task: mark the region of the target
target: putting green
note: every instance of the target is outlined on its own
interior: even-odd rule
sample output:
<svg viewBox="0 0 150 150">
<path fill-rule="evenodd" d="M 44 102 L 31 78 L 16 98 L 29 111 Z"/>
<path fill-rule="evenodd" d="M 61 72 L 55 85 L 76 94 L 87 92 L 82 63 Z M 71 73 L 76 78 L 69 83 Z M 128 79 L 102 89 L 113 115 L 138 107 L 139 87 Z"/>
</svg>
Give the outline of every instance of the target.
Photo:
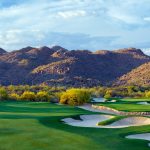
<svg viewBox="0 0 150 150">
<path fill-rule="evenodd" d="M 122 129 L 108 129 L 92 128 L 72 127 L 59 121 L 66 117 L 70 117 L 79 115 L 84 114 L 97 114 L 82 109 L 68 106 L 57 105 L 48 103 L 16 102 L 1 102 L 0 105 L 0 150 L 71 150 L 89 150 L 93 149 L 98 150 L 100 149 L 105 150 L 120 150 L 120 148 L 123 150 L 149 150 L 148 143 L 148 141 L 140 140 L 136 140 L 126 139 L 125 136 L 133 134 L 143 133 L 150 132 L 150 126 L 131 127 Z"/>
</svg>

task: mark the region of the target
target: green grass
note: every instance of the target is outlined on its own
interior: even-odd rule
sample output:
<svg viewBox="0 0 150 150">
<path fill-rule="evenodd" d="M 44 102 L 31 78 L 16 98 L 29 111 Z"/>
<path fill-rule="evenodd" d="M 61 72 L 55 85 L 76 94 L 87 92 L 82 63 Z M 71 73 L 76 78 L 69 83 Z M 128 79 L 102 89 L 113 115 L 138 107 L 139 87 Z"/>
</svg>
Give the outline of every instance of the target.
<svg viewBox="0 0 150 150">
<path fill-rule="evenodd" d="M 67 125 L 60 121 L 63 118 L 68 117 L 77 116 L 81 114 L 91 114 L 93 113 L 77 108 L 68 106 L 64 106 L 47 103 L 22 102 L 1 102 L 0 105 L 0 150 L 92 150 L 90 149 L 97 150 L 120 150 L 120 148 L 123 150 L 149 150 L 148 143 L 148 141 L 140 140 L 133 140 L 124 138 L 126 135 L 140 133 L 150 132 L 150 126 L 132 127 L 121 129 L 109 129 L 93 128 L 89 128 L 75 127 Z"/>
<path fill-rule="evenodd" d="M 111 102 L 107 102 L 98 104 L 98 105 L 102 105 L 108 107 L 119 110 L 120 111 L 135 112 L 142 112 L 147 111 L 145 112 L 150 112 L 150 105 L 146 105 L 138 104 L 136 103 L 141 102 L 147 101 L 148 103 L 150 100 L 148 99 L 121 99 L 118 101 L 113 103 Z"/>
<path fill-rule="evenodd" d="M 120 99 L 121 101 L 130 102 L 145 102 L 145 101 L 149 102 L 150 100 L 150 98 L 123 98 L 125 99 Z"/>
<path fill-rule="evenodd" d="M 146 112 L 144 111 L 149 112 L 150 112 L 150 105 L 146 105 L 134 104 L 126 104 L 118 103 L 112 104 L 108 103 L 110 104 L 102 104 L 100 105 L 106 106 L 111 108 L 116 109 L 120 111 L 135 112 Z"/>
<path fill-rule="evenodd" d="M 112 124 L 112 123 L 117 121 L 121 119 L 127 118 L 127 116 L 114 116 L 114 117 L 104 121 L 98 123 L 99 126 L 103 126 Z"/>
</svg>

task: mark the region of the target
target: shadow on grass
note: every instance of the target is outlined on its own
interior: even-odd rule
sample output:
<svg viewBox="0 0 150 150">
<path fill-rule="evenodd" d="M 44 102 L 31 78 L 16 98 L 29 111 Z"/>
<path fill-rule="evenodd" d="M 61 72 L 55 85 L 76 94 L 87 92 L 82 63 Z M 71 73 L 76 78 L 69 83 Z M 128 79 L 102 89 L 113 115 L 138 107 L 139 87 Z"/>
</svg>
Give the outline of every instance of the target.
<svg viewBox="0 0 150 150">
<path fill-rule="evenodd" d="M 17 134 L 21 133 L 22 131 L 12 128 L 0 128 L 0 136 L 6 136 L 10 135 Z"/>
</svg>

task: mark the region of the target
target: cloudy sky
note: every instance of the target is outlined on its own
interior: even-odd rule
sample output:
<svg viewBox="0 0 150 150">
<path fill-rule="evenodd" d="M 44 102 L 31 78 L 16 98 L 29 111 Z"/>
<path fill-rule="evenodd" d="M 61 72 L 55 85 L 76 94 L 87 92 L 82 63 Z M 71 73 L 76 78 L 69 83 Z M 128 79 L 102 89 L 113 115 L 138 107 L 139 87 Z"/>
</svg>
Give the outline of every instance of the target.
<svg viewBox="0 0 150 150">
<path fill-rule="evenodd" d="M 49 46 L 56 45 L 60 45 L 66 48 L 71 49 L 88 49 L 92 50 L 103 49 L 112 49 L 130 47 L 135 47 L 144 49 L 145 52 L 150 54 L 150 0 L 0 0 L 0 47 L 1 47 L 7 50 L 12 50 L 27 46 L 41 46 L 45 45 Z"/>
</svg>

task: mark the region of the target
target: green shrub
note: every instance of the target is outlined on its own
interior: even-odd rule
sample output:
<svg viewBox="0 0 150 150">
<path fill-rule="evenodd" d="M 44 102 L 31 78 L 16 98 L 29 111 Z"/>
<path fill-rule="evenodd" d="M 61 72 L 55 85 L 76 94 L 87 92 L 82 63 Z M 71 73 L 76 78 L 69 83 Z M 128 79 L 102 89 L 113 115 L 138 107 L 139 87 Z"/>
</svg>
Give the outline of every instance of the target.
<svg viewBox="0 0 150 150">
<path fill-rule="evenodd" d="M 115 122 L 116 121 L 117 121 L 128 117 L 126 116 L 114 116 L 114 117 L 104 121 L 99 122 L 97 125 L 102 126 L 109 125 Z"/>
<path fill-rule="evenodd" d="M 7 100 L 8 98 L 8 94 L 5 88 L 0 88 L 0 100 Z"/>
<path fill-rule="evenodd" d="M 36 100 L 39 101 L 50 101 L 50 97 L 48 93 L 44 91 L 39 91 L 36 96 Z"/>
<path fill-rule="evenodd" d="M 11 98 L 9 99 L 16 100 L 20 100 L 20 96 L 19 95 L 15 93 L 11 93 L 9 97 Z"/>
<path fill-rule="evenodd" d="M 34 101 L 36 100 L 36 96 L 34 92 L 25 91 L 21 96 L 20 98 L 21 100 Z"/>
<path fill-rule="evenodd" d="M 77 105 L 81 105 L 85 103 L 90 101 L 91 94 L 88 90 L 84 89 L 70 89 L 68 90 L 61 95 L 60 102 L 62 104 L 68 104 L 73 106 Z"/>
<path fill-rule="evenodd" d="M 147 91 L 145 94 L 146 99 L 147 98 L 150 98 L 150 91 Z"/>
<path fill-rule="evenodd" d="M 60 99 L 60 103 L 63 104 L 68 104 L 69 98 L 69 94 L 64 92 L 61 96 Z"/>
<path fill-rule="evenodd" d="M 106 99 L 108 99 L 112 97 L 112 93 L 109 89 L 107 92 L 106 90 L 106 93 L 104 97 Z"/>
<path fill-rule="evenodd" d="M 58 99 L 60 99 L 62 95 L 64 92 L 57 92 L 53 94 L 55 95 L 54 96 Z"/>
</svg>

